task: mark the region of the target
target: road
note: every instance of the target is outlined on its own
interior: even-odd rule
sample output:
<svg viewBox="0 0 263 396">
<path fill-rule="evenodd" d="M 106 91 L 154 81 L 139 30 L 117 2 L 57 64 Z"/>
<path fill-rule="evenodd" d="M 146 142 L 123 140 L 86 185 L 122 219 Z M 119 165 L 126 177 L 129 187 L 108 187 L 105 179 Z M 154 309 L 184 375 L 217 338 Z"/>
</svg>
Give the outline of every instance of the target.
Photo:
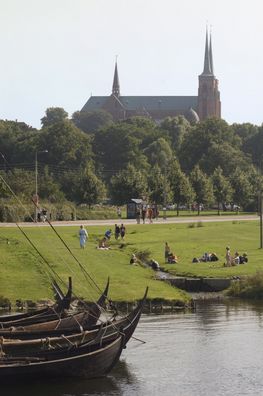
<svg viewBox="0 0 263 396">
<path fill-rule="evenodd" d="M 243 221 L 252 221 L 259 220 L 259 216 L 255 215 L 240 215 L 236 215 L 214 216 L 209 216 L 181 217 L 172 217 L 165 220 L 161 217 L 157 220 L 153 220 L 153 224 L 168 224 L 185 223 L 210 222 Z M 113 226 L 117 223 L 122 223 L 126 225 L 136 225 L 136 219 L 109 219 L 107 220 L 88 220 L 66 221 L 52 221 L 52 225 L 56 226 L 79 226 L 82 224 L 86 226 L 98 226 L 102 225 L 107 226 Z M 43 226 L 44 227 L 50 225 L 46 222 L 34 223 L 28 222 L 19 223 L 20 226 L 27 227 Z M 16 227 L 16 223 L 0 223 L 0 227 Z M 149 224 L 147 220 L 145 224 Z"/>
</svg>

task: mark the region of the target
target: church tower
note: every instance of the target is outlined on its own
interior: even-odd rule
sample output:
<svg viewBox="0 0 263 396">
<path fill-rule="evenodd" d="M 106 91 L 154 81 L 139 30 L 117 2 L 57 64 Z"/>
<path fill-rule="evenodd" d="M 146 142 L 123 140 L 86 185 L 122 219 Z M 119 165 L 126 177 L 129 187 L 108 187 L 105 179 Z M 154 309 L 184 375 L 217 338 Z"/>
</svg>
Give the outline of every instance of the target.
<svg viewBox="0 0 263 396">
<path fill-rule="evenodd" d="M 208 40 L 208 33 L 206 29 L 205 55 L 204 60 L 204 68 L 202 73 L 199 77 L 198 100 L 198 114 L 201 121 L 209 117 L 221 118 L 221 110 L 220 93 L 218 89 L 218 81 L 214 75 L 213 60 L 212 47 L 211 32 L 209 43 Z"/>
</svg>

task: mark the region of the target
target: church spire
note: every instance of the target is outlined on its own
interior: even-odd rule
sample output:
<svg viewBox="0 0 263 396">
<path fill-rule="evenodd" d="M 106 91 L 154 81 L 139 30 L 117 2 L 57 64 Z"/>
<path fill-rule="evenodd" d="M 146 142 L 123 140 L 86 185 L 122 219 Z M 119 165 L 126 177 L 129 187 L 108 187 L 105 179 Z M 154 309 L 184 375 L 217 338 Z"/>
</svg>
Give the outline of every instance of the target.
<svg viewBox="0 0 263 396">
<path fill-rule="evenodd" d="M 210 35 L 209 50 L 209 54 L 210 68 L 211 74 L 214 75 L 213 59 L 212 46 L 212 38 L 211 29 L 210 31 Z"/>
<path fill-rule="evenodd" d="M 213 75 L 212 70 L 211 72 L 210 56 L 212 53 L 211 47 L 208 42 L 208 32 L 206 27 L 206 36 L 205 49 L 204 66 L 203 72 L 202 75 Z M 210 43 L 211 45 L 211 42 Z"/>
<path fill-rule="evenodd" d="M 120 88 L 118 72 L 117 61 L 117 59 L 116 58 L 115 67 L 114 76 L 112 90 L 112 94 L 118 97 L 120 96 Z"/>
</svg>

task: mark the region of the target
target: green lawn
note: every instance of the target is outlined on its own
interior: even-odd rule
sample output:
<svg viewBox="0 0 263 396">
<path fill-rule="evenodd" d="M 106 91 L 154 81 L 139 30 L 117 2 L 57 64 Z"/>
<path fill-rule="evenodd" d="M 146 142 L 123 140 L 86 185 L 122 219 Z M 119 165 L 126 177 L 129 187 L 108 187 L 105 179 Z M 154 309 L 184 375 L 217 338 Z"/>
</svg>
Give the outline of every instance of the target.
<svg viewBox="0 0 263 396">
<path fill-rule="evenodd" d="M 89 241 L 85 250 L 80 249 L 77 235 L 79 227 L 58 227 L 57 229 L 81 263 L 102 289 L 109 275 L 111 279 L 110 295 L 112 299 L 118 301 L 132 301 L 141 297 L 147 284 L 150 288 L 149 298 L 161 298 L 169 300 L 187 300 L 186 294 L 164 283 L 154 279 L 155 273 L 151 270 L 129 264 L 131 252 L 149 250 L 151 257 L 156 259 L 159 263 L 170 271 L 180 275 L 220 277 L 230 277 L 234 275 L 240 275 L 251 274 L 263 268 L 263 251 L 259 249 L 259 221 L 236 221 L 221 223 L 201 223 L 200 227 L 187 224 L 164 224 L 128 225 L 126 239 L 124 247 L 120 249 L 120 243 L 113 240 L 109 251 L 96 250 L 97 240 L 105 232 L 106 226 L 88 227 Z M 12 299 L 38 299 L 52 297 L 47 267 L 38 256 L 18 229 L 2 227 L 0 231 L 0 295 Z M 50 228 L 46 227 L 32 227 L 24 229 L 32 241 L 57 273 L 66 281 L 69 275 L 73 276 L 74 289 L 77 294 L 86 298 L 97 298 L 98 294 L 88 283 L 77 264 Z M 229 244 L 233 254 L 236 249 L 241 253 L 248 252 L 249 264 L 228 268 L 223 267 L 225 248 Z M 164 244 L 166 240 L 172 249 L 180 258 L 178 264 L 169 265 L 164 263 Z M 192 258 L 201 256 L 205 252 L 216 252 L 220 260 L 214 263 L 192 263 Z"/>
</svg>

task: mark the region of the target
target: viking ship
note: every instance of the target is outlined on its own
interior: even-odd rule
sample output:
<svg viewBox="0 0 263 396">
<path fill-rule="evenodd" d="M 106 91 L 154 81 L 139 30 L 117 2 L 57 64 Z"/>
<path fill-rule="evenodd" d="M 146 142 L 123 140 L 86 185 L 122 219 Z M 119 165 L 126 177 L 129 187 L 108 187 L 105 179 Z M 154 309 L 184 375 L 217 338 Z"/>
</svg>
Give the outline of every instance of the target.
<svg viewBox="0 0 263 396">
<path fill-rule="evenodd" d="M 105 305 L 106 297 L 111 304 L 111 300 L 107 297 L 109 284 L 109 279 L 105 289 L 98 300 L 87 307 L 83 301 L 83 311 L 70 315 L 65 314 L 64 304 L 69 307 L 72 293 L 72 286 L 71 281 L 66 297 L 53 277 L 58 275 L 17 223 L 18 227 L 31 245 L 37 252 L 52 273 L 54 290 L 59 301 L 54 307 L 50 307 L 39 310 L 32 314 L 17 314 L 0 318 L 0 377 L 2 382 L 11 378 L 15 380 L 36 376 L 77 376 L 92 378 L 106 374 L 117 362 L 123 349 L 131 337 L 139 321 L 147 294 L 148 287 L 143 298 L 131 313 L 121 318 L 107 320 L 98 325 L 96 324 Z M 48 220 L 48 223 L 80 267 L 86 279 L 88 279 L 90 284 L 100 291 L 99 287 Z"/>
<path fill-rule="evenodd" d="M 123 349 L 123 336 L 120 336 L 112 342 L 104 342 L 93 345 L 84 345 L 65 351 L 63 350 L 57 351 L 57 355 L 41 357 L 5 357 L 0 359 L 0 376 L 1 382 L 13 380 L 23 380 L 30 379 L 34 377 L 62 377 L 71 376 L 89 378 L 94 378 L 102 376 L 108 373 L 118 361 Z"/>
</svg>

